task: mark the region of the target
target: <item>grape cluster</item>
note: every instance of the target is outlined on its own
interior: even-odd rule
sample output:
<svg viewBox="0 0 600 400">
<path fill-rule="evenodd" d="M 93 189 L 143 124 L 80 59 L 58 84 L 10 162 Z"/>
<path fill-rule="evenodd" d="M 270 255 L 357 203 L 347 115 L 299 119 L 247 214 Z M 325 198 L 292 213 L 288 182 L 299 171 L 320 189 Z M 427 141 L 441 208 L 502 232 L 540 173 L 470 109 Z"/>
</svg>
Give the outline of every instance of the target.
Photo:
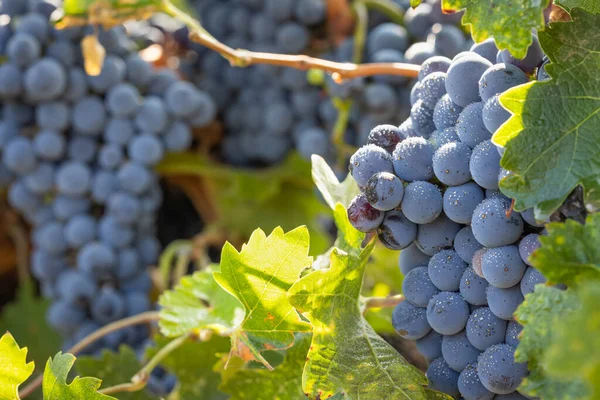
<svg viewBox="0 0 600 400">
<path fill-rule="evenodd" d="M 530 264 L 529 257 L 538 247 L 544 224 L 535 220 L 531 209 L 520 213 L 512 210 L 511 201 L 499 191 L 498 182 L 509 173 L 500 167 L 500 149 L 491 142 L 491 135 L 511 116 L 498 102 L 500 94 L 513 87 L 527 82 L 543 61 L 543 53 L 535 36 L 525 59 L 516 59 L 507 52 L 499 52 L 492 38 L 451 59 L 437 56 L 425 60 L 418 81 L 413 87 L 411 117 L 400 125 L 380 125 L 370 132 L 367 145 L 360 148 L 350 159 L 350 171 L 362 191 L 349 205 L 348 216 L 354 227 L 363 232 L 376 232 L 381 242 L 390 249 L 402 250 L 399 261 L 404 276 L 403 293 L 406 299 L 395 308 L 392 319 L 395 329 L 404 338 L 416 341 L 417 349 L 430 362 L 427 374 L 432 388 L 466 400 L 524 398 L 516 389 L 527 374 L 527 366 L 513 361 L 521 326 L 512 319 L 516 309 L 536 284 L 545 282 L 544 277 Z"/>
<path fill-rule="evenodd" d="M 163 198 L 158 177 L 153 168 L 168 151 L 184 151 L 192 143 L 192 127 L 207 125 L 215 118 L 216 108 L 210 96 L 189 83 L 183 82 L 171 71 L 155 69 L 138 55 L 121 27 L 99 31 L 99 39 L 106 52 L 101 74 L 92 77 L 85 72 L 81 44 L 83 37 L 94 33 L 94 29 L 76 28 L 57 30 L 48 22 L 54 7 L 46 1 L 2 1 L 2 10 L 9 23 L 0 27 L 0 54 L 7 59 L 0 67 L 0 174 L 3 184 L 8 185 L 8 200 L 33 226 L 31 235 L 34 248 L 31 258 L 32 272 L 39 281 L 44 295 L 54 301 L 46 315 L 50 325 L 64 336 L 66 348 L 107 323 L 149 310 L 153 307 L 148 297 L 152 284 L 147 268 L 156 262 L 161 249 L 155 234 L 155 216 Z M 122 342 L 138 347 L 147 336 L 147 326 L 136 326 L 113 332 L 88 349 L 93 352 L 101 348 L 117 348 Z"/>
</svg>

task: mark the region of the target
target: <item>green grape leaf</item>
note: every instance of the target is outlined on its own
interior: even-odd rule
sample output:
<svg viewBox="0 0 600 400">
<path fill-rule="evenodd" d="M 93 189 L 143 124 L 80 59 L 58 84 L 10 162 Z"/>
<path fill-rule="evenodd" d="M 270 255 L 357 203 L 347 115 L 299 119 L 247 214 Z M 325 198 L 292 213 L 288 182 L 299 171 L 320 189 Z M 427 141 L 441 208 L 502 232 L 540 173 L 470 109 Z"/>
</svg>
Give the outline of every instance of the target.
<svg viewBox="0 0 600 400">
<path fill-rule="evenodd" d="M 287 351 L 283 362 L 272 371 L 255 368 L 240 368 L 234 371 L 229 371 L 220 388 L 224 392 L 231 395 L 231 400 L 302 400 L 307 398 L 302 391 L 302 373 L 311 340 L 311 335 L 302 335 L 296 342 L 292 348 Z"/>
<path fill-rule="evenodd" d="M 93 376 L 102 380 L 102 387 L 108 387 L 128 382 L 140 370 L 142 366 L 138 360 L 135 352 L 129 346 L 121 345 L 117 353 L 107 350 L 103 351 L 100 357 L 94 356 L 82 356 L 78 357 L 75 366 L 76 373 L 87 376 Z M 153 400 L 158 398 L 145 390 L 141 390 L 134 392 L 127 392 L 119 393 L 119 400 Z"/>
<path fill-rule="evenodd" d="M 87 13 L 88 9 L 96 0 L 63 0 L 63 9 L 66 15 L 81 15 Z"/>
<path fill-rule="evenodd" d="M 26 362 L 28 348 L 20 348 L 11 333 L 7 332 L 0 338 L 0 398 L 4 400 L 19 400 L 18 391 L 19 386 L 23 383 L 30 377 L 34 370 L 34 362 Z"/>
<path fill-rule="evenodd" d="M 31 281 L 22 283 L 18 289 L 15 300 L 4 307 L 0 319 L 0 332 L 5 331 L 9 331 L 19 343 L 27 343 L 28 353 L 30 357 L 34 362 L 36 366 L 36 370 L 41 373 L 48 358 L 54 354 L 61 344 L 61 338 L 46 322 L 46 312 L 51 303 L 49 300 L 38 298 L 34 293 L 35 289 Z M 41 336 L 45 340 L 38 340 Z M 27 318 L 22 317 L 27 314 Z"/>
<path fill-rule="evenodd" d="M 175 398 L 201 400 L 224 400 L 229 397 L 218 389 L 221 379 L 220 375 L 212 369 L 219 361 L 220 354 L 229 352 L 229 338 L 214 336 L 208 341 L 188 341 L 170 353 L 160 364 L 167 370 L 177 376 L 179 384 Z M 146 357 L 151 357 L 172 340 L 158 335 L 154 338 L 155 345 L 146 350 Z"/>
<path fill-rule="evenodd" d="M 270 364 L 259 354 L 265 350 L 284 350 L 293 345 L 295 332 L 310 332 L 310 325 L 303 321 L 287 299 L 286 294 L 288 290 L 298 279 L 302 271 L 311 266 L 312 258 L 308 256 L 309 244 L 309 235 L 307 227 L 300 227 L 286 233 L 281 228 L 277 228 L 267 237 L 261 229 L 256 230 L 239 253 L 229 242 L 224 245 L 221 256 L 220 271 L 214 273 L 215 280 L 228 292 L 237 298 L 244 306 L 245 316 L 240 325 L 231 331 L 232 352 L 245 360 L 258 360 L 270 368 Z"/>
<path fill-rule="evenodd" d="M 346 208 L 341 203 L 337 203 L 334 209 L 334 219 L 337 229 L 338 229 L 337 236 L 335 243 L 335 247 L 349 253 L 359 254 L 361 245 L 367 235 L 359 231 L 352 226 L 349 221 Z"/>
<path fill-rule="evenodd" d="M 312 155 L 312 177 L 315 184 L 321 193 L 327 204 L 334 210 L 337 203 L 341 203 L 343 206 L 347 207 L 355 196 L 359 194 L 359 188 L 352 176 L 348 174 L 345 180 L 341 183 L 340 182 L 325 160 L 320 155 Z"/>
<path fill-rule="evenodd" d="M 524 58 L 532 41 L 531 30 L 536 29 L 540 30 L 544 28 L 543 10 L 547 7 L 550 0 L 442 0 L 442 8 L 444 12 L 466 10 L 462 20 L 463 25 L 469 25 L 474 42 L 481 42 L 492 36 L 500 50 L 508 49 L 516 58 Z"/>
<path fill-rule="evenodd" d="M 300 279 L 288 292 L 291 303 L 308 318 L 313 326 L 313 337 L 303 375 L 303 390 L 310 399 L 323 399 L 342 392 L 350 399 L 408 398 L 412 399 L 449 398 L 426 390 L 427 380 L 423 374 L 403 359 L 394 348 L 377 335 L 361 314 L 360 295 L 366 265 L 376 240 L 372 240 L 368 246 L 357 256 L 335 248 L 332 253 L 330 269 L 314 271 Z"/>
<path fill-rule="evenodd" d="M 558 379 L 579 381 L 584 380 L 591 394 L 588 398 L 595 399 L 600 398 L 600 313 L 597 302 L 600 297 L 600 288 L 599 281 L 595 281 L 589 281 L 578 289 L 579 300 L 581 305 L 577 310 L 566 315 L 558 324 L 552 327 L 556 330 L 552 346 L 548 348 L 545 359 L 545 364 L 549 373 L 553 378 Z"/>
<path fill-rule="evenodd" d="M 410 6 L 413 8 L 415 8 L 419 6 L 422 2 L 422 0 L 410 0 Z"/>
<path fill-rule="evenodd" d="M 317 197 L 313 186 L 310 163 L 296 154 L 291 155 L 279 165 L 264 169 L 238 169 L 218 164 L 198 154 L 185 153 L 181 154 L 168 154 L 157 168 L 160 173 L 166 176 L 191 175 L 204 177 L 207 187 L 205 191 L 211 197 L 218 216 L 217 221 L 210 228 L 219 229 L 248 238 L 257 227 L 269 232 L 279 226 L 286 230 L 291 230 L 306 223 L 311 233 L 311 254 L 316 255 L 325 252 L 331 244 L 331 240 L 321 221 L 321 216 L 327 215 L 328 209 Z"/>
<path fill-rule="evenodd" d="M 539 35 L 542 46 L 552 63 L 545 67 L 552 79 L 544 82 L 533 82 L 510 89 L 501 96 L 500 102 L 514 114 L 494 135 L 493 142 L 507 148 L 500 164 L 514 173 L 499 182 L 503 193 L 516 200 L 515 209 L 519 211 L 536 206 L 536 217 L 543 220 L 558 208 L 576 186 L 584 183 L 586 192 L 596 192 L 600 189 L 598 156 L 600 149 L 600 76 L 597 72 L 600 64 L 600 15 L 590 14 L 576 8 L 572 12 L 573 22 L 556 22 Z"/>
<path fill-rule="evenodd" d="M 42 386 L 43 388 L 44 400 L 79 400 L 83 399 L 90 400 L 116 400 L 114 397 L 105 395 L 97 392 L 101 384 L 102 380 L 91 377 L 75 377 L 69 385 L 67 382 L 68 375 L 75 362 L 75 358 L 72 354 L 59 352 L 52 358 L 47 361 L 44 373 Z"/>
<path fill-rule="evenodd" d="M 586 391 L 581 380 L 566 378 L 565 376 L 549 377 L 545 368 L 544 357 L 547 350 L 557 343 L 563 351 L 566 343 L 556 342 L 557 332 L 557 327 L 564 324 L 565 317 L 575 311 L 579 307 L 577 296 L 570 290 L 562 290 L 542 285 L 537 285 L 534 293 L 527 296 L 515 314 L 517 321 L 523 325 L 520 343 L 515 354 L 515 359 L 520 362 L 527 362 L 531 373 L 521 385 L 521 389 L 529 395 L 551 400 L 556 399 L 573 400 L 586 398 Z"/>
<path fill-rule="evenodd" d="M 539 239 L 542 246 L 531 256 L 531 262 L 551 283 L 561 283 L 572 285 L 592 279 L 600 279 L 600 240 L 600 214 L 591 214 L 584 225 L 568 219 L 565 223 L 551 223 L 546 226 L 549 235 L 541 235 Z"/>
<path fill-rule="evenodd" d="M 169 337 L 177 337 L 194 330 L 210 329 L 220 333 L 231 329 L 241 324 L 244 317 L 244 310 L 242 304 L 234 297 L 223 289 L 216 281 L 211 270 L 204 270 L 182 278 L 174 290 L 164 292 L 158 300 L 161 307 L 159 325 L 162 334 Z"/>
<path fill-rule="evenodd" d="M 588 12 L 596 14 L 600 14 L 600 3 L 596 0 L 558 0 L 554 2 L 568 11 L 574 8 L 581 8 Z"/>
</svg>

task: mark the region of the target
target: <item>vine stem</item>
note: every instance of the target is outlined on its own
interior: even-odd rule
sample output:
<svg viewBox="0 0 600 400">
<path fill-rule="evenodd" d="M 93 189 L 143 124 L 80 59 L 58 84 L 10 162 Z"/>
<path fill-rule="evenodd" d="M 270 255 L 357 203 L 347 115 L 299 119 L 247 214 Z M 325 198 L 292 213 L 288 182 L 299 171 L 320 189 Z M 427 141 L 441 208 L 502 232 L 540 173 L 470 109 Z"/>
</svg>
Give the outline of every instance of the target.
<svg viewBox="0 0 600 400">
<path fill-rule="evenodd" d="M 127 327 L 155 321 L 159 319 L 159 312 L 155 311 L 150 311 L 120 320 L 116 321 L 101 328 L 93 332 L 71 347 L 67 352 L 76 355 L 90 345 L 105 336 L 111 333 Z M 41 384 L 43 379 L 43 375 L 39 375 L 35 380 L 30 383 L 19 392 L 19 397 L 23 399 L 33 393 Z"/>
<path fill-rule="evenodd" d="M 340 63 L 303 55 L 285 55 L 273 53 L 256 52 L 243 49 L 234 49 L 217 40 L 205 30 L 198 21 L 190 17 L 172 4 L 170 0 L 162 0 L 162 11 L 180 20 L 190 29 L 190 39 L 220 54 L 234 66 L 245 67 L 258 64 L 266 64 L 303 70 L 318 69 L 330 73 L 335 81 L 339 83 L 345 80 L 376 75 L 396 75 L 414 78 L 418 76 L 420 66 L 406 63 L 372 63 L 366 64 Z"/>
<path fill-rule="evenodd" d="M 153 369 L 157 367 L 163 359 L 186 342 L 191 336 L 191 334 L 187 334 L 174 339 L 156 353 L 131 379 L 131 382 L 115 385 L 98 391 L 103 394 L 112 394 L 126 392 L 134 392 L 143 389 L 146 385 Z"/>
<path fill-rule="evenodd" d="M 394 295 L 396 296 L 378 297 L 368 297 L 364 299 L 365 309 L 378 308 L 389 308 L 394 307 L 406 299 L 403 295 Z"/>
</svg>

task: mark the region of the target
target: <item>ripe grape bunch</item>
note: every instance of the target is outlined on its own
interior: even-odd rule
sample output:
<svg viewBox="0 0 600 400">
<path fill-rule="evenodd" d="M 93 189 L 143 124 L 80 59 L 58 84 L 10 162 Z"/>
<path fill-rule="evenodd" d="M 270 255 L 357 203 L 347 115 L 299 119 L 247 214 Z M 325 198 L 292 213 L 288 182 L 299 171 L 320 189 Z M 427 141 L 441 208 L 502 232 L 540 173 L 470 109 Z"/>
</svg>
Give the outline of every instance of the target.
<svg viewBox="0 0 600 400">
<path fill-rule="evenodd" d="M 7 59 L 0 67 L 0 98 L 2 102 L 0 125 L 0 168 L 3 184 L 9 184 L 8 196 L 10 204 L 33 225 L 31 268 L 45 296 L 54 300 L 47 314 L 49 324 L 62 334 L 67 348 L 104 324 L 154 308 L 148 297 L 151 281 L 147 268 L 156 263 L 161 247 L 155 235 L 155 217 L 162 200 L 162 194 L 157 174 L 153 170 L 167 151 L 184 151 L 192 143 L 192 127 L 206 125 L 214 119 L 216 108 L 210 97 L 189 83 L 182 82 L 170 71 L 157 71 L 139 56 L 122 29 L 100 30 L 99 39 L 107 53 L 101 71 L 97 77 L 85 74 L 81 40 L 95 30 L 90 28 L 55 29 L 48 20 L 55 7 L 47 2 L 14 0 L 2 2 L 2 11 L 11 21 L 0 28 L 0 53 Z M 104 347 L 116 349 L 122 342 L 139 347 L 147 336 L 147 326 L 138 326 L 111 333 L 89 349 L 93 352 Z"/>
<path fill-rule="evenodd" d="M 430 362 L 427 374 L 432 388 L 465 400 L 484 399 L 525 399 L 516 389 L 527 374 L 527 366 L 513 361 L 521 326 L 512 319 L 515 310 L 535 285 L 546 280 L 530 263 L 529 256 L 539 246 L 538 235 L 542 234 L 544 224 L 535 220 L 531 209 L 521 213 L 512 210 L 511 201 L 499 191 L 498 182 L 509 173 L 499 167 L 502 150 L 491 143 L 491 136 L 511 115 L 499 104 L 499 96 L 509 88 L 528 82 L 537 69 L 539 79 L 548 79 L 543 66 L 544 56 L 536 36 L 526 57 L 520 61 L 505 51 L 498 52 L 494 41 L 490 39 L 451 59 L 435 56 L 425 61 L 413 91 L 411 117 L 399 128 L 392 125 L 380 125 L 370 132 L 367 145 L 359 149 L 350 159 L 350 171 L 362 191 L 349 205 L 348 216 L 354 227 L 363 232 L 376 232 L 381 242 L 390 249 L 401 250 L 400 267 L 405 277 L 403 284 L 404 301 L 395 308 L 392 319 L 395 329 L 404 338 L 416 341 L 417 349 Z"/>
</svg>

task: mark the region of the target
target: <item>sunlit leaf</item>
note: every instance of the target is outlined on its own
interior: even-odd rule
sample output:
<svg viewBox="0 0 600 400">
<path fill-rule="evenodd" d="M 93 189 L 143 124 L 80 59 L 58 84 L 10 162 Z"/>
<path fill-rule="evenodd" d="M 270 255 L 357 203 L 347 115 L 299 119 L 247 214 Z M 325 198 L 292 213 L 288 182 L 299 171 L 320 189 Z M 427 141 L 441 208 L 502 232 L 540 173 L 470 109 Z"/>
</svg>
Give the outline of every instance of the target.
<svg viewBox="0 0 600 400">
<path fill-rule="evenodd" d="M 0 398 L 4 400 L 19 400 L 18 394 L 19 386 L 28 379 L 34 370 L 34 362 L 27 363 L 27 347 L 21 349 L 11 334 L 7 331 L 0 339 Z"/>
</svg>

